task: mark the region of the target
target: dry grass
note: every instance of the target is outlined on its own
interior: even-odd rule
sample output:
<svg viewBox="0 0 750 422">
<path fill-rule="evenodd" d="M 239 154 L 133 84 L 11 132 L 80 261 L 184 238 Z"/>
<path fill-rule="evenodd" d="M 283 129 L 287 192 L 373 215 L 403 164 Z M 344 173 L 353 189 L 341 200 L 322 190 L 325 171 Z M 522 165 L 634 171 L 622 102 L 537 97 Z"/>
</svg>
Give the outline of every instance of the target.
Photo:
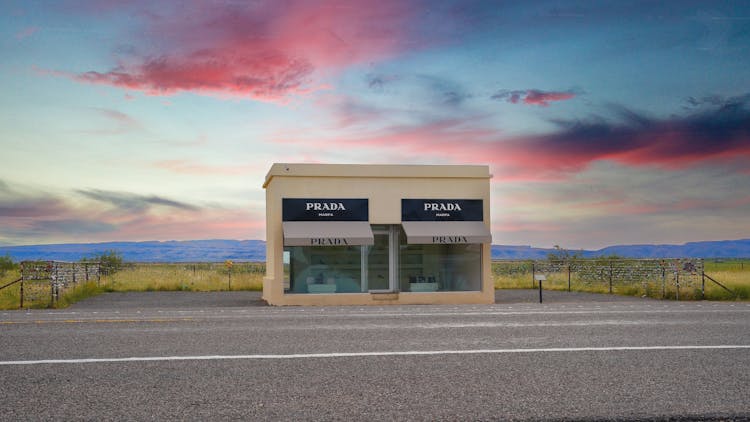
<svg viewBox="0 0 750 422">
<path fill-rule="evenodd" d="M 736 297 L 709 280 L 705 279 L 705 300 L 750 300 L 750 261 L 734 260 L 717 263 L 706 261 L 706 273 L 734 292 Z M 612 286 L 612 294 L 658 298 L 673 299 L 677 297 L 678 291 L 673 281 L 662 285 L 661 280 L 640 280 L 635 282 L 627 283 L 615 282 Z M 510 274 L 503 274 L 495 267 L 501 263 L 493 263 L 493 273 L 495 289 L 501 289 L 538 288 L 538 284 L 533 281 L 531 273 L 525 271 L 522 263 L 514 264 L 518 266 L 517 271 Z M 699 275 L 680 281 L 679 300 L 699 300 L 704 298 L 701 289 L 701 278 Z M 570 281 L 570 290 L 575 291 L 602 293 L 609 293 L 609 281 L 603 281 L 599 283 L 582 282 L 572 273 Z M 560 273 L 545 274 L 548 279 L 542 283 L 545 290 L 568 290 L 568 274 Z"/>
<path fill-rule="evenodd" d="M 254 263 L 246 263 L 233 266 L 230 279 L 230 274 L 222 264 L 138 264 L 122 270 L 110 276 L 102 277 L 101 283 L 107 291 L 125 292 L 130 291 L 215 291 L 230 290 L 262 290 L 262 280 L 264 273 L 264 265 Z"/>
<path fill-rule="evenodd" d="M 220 291 L 233 290 L 262 290 L 262 280 L 265 270 L 265 265 L 261 263 L 237 263 L 232 266 L 230 287 L 230 273 L 225 264 L 203 263 L 194 264 L 128 264 L 121 270 L 109 276 L 102 276 L 100 280 L 82 283 L 63 291 L 54 307 L 63 308 L 75 302 L 106 292 L 155 291 Z M 25 286 L 24 308 L 46 308 L 50 306 L 49 282 L 36 282 L 32 284 L 27 282 Z M 18 309 L 20 302 L 20 284 L 16 284 L 0 291 L 0 309 Z M 18 271 L 9 271 L 0 281 L 0 286 L 20 278 Z M 37 294 L 32 294 L 33 289 L 37 290 Z"/>
<path fill-rule="evenodd" d="M 750 267 L 743 272 L 735 271 L 715 271 L 711 273 L 705 272 L 726 287 L 736 293 L 738 299 L 745 300 L 750 300 Z M 731 295 L 720 287 L 706 279 L 706 300 L 724 300 L 731 299 Z"/>
<path fill-rule="evenodd" d="M 20 302 L 20 286 L 17 282 L 16 284 L 0 291 L 0 309 L 18 309 Z M 9 270 L 0 279 L 0 287 L 1 287 L 20 278 L 20 274 L 18 270 Z"/>
</svg>

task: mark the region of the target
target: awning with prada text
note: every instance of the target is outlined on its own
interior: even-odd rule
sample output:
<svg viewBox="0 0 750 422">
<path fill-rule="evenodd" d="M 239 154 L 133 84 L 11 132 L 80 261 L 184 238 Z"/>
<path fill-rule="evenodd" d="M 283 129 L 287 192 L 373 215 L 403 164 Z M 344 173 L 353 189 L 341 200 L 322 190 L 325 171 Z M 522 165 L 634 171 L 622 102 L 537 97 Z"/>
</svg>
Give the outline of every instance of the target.
<svg viewBox="0 0 750 422">
<path fill-rule="evenodd" d="M 284 246 L 339 246 L 362 245 L 374 245 L 374 237 L 370 225 L 367 221 L 284 221 L 282 224 L 283 230 Z"/>
<path fill-rule="evenodd" d="M 485 225 L 482 221 L 403 221 L 402 226 L 407 237 L 407 243 L 412 244 L 460 244 L 491 243 L 492 239 L 490 230 Z"/>
</svg>

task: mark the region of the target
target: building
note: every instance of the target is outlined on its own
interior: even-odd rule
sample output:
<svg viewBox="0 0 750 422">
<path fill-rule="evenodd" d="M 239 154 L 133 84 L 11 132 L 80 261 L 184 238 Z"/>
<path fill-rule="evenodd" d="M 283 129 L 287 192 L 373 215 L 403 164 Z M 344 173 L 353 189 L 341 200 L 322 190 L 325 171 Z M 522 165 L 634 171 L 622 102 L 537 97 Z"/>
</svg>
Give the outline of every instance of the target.
<svg viewBox="0 0 750 422">
<path fill-rule="evenodd" d="M 490 266 L 490 175 L 488 166 L 273 164 L 266 177 L 267 272 L 263 284 L 263 298 L 272 305 L 458 304 L 494 303 L 494 289 Z"/>
</svg>

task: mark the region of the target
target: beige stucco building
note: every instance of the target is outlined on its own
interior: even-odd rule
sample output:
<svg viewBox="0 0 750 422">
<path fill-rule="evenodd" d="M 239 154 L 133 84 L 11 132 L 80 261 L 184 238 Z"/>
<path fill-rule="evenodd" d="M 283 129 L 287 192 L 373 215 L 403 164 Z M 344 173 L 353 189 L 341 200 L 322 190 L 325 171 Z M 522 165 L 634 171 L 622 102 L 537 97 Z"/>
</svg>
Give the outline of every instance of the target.
<svg viewBox="0 0 750 422">
<path fill-rule="evenodd" d="M 488 166 L 273 164 L 266 177 L 267 272 L 263 284 L 263 298 L 271 305 L 335 305 L 473 303 L 494 303 L 494 289 L 490 268 L 490 175 Z"/>
</svg>

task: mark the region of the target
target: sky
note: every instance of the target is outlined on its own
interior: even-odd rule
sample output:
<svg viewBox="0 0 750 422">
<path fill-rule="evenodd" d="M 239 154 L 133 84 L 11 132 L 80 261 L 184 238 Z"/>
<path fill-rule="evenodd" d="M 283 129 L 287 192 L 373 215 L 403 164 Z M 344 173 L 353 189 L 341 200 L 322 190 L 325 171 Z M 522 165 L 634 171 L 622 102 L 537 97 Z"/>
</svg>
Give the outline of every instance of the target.
<svg viewBox="0 0 750 422">
<path fill-rule="evenodd" d="M 620 244 L 665 243 L 750 238 L 750 1 L 437 1 L 187 0 L 172 2 L 98 0 L 0 1 L 0 245 L 118 241 L 265 238 L 265 203 L 262 182 L 272 163 L 443 164 L 484 164 L 491 170 L 491 228 L 494 244 L 593 249 Z"/>
</svg>

